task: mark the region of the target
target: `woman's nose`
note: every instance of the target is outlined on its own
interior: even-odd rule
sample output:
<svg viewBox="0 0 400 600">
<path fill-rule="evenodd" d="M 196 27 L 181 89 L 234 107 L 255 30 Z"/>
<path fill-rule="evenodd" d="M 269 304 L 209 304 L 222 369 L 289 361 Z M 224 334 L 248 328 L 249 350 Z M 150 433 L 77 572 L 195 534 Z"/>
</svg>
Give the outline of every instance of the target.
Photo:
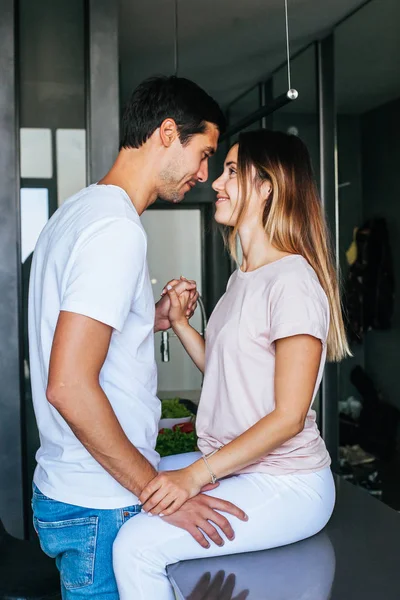
<svg viewBox="0 0 400 600">
<path fill-rule="evenodd" d="M 219 192 L 217 191 L 222 191 L 224 188 L 224 184 L 222 176 L 221 176 L 215 180 L 212 184 L 212 187 L 214 191 Z"/>
</svg>

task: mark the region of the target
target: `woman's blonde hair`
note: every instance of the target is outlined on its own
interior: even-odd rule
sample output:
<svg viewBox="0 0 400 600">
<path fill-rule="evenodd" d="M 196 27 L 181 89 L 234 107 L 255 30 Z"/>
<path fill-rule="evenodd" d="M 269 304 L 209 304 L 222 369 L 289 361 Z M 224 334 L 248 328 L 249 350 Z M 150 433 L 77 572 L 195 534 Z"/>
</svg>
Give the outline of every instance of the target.
<svg viewBox="0 0 400 600">
<path fill-rule="evenodd" d="M 235 226 L 226 228 L 224 238 L 232 255 L 237 261 L 236 246 L 238 231 L 245 217 L 248 201 L 248 185 L 251 180 L 259 191 L 265 181 L 271 182 L 272 190 L 266 202 L 263 214 L 263 224 L 272 245 L 282 252 L 302 255 L 313 268 L 328 299 L 330 310 L 330 324 L 327 343 L 327 360 L 338 361 L 351 354 L 346 337 L 342 313 L 338 279 L 334 260 L 330 235 L 314 178 L 308 151 L 303 142 L 297 136 L 266 130 L 242 133 L 239 138 L 238 161 L 238 180 L 240 196 L 240 211 Z"/>
</svg>

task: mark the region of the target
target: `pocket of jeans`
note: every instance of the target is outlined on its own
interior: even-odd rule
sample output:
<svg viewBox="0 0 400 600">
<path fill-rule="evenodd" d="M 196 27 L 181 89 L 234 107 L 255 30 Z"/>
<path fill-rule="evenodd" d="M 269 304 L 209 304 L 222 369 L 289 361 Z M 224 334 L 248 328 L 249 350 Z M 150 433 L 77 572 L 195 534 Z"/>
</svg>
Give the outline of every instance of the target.
<svg viewBox="0 0 400 600">
<path fill-rule="evenodd" d="M 49 522 L 42 521 L 35 517 L 34 525 L 39 537 L 41 548 L 48 556 L 55 558 L 60 572 L 62 582 L 67 589 L 72 589 L 84 587 L 93 583 L 97 539 L 98 517 L 91 517 Z"/>
</svg>

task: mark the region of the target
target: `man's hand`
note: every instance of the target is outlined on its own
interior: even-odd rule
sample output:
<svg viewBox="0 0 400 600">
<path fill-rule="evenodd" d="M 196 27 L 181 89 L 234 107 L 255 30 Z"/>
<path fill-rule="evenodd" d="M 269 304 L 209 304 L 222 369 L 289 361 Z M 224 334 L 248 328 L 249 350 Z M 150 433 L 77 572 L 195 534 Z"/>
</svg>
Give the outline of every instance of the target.
<svg viewBox="0 0 400 600">
<path fill-rule="evenodd" d="M 173 279 L 165 286 L 160 300 L 156 304 L 156 310 L 154 332 L 169 330 L 171 324 L 168 316 L 170 308 L 170 300 L 169 296 L 166 292 L 167 286 L 174 287 L 178 295 L 188 291 L 190 294 L 186 315 L 189 320 L 192 317 L 197 307 L 197 301 L 199 296 L 197 289 L 196 282 L 185 278 L 181 276 L 180 280 Z"/>
<path fill-rule="evenodd" d="M 187 600 L 246 600 L 250 591 L 244 590 L 234 597 L 232 596 L 236 583 L 236 577 L 231 572 L 225 580 L 225 572 L 221 570 L 216 575 L 211 582 L 211 574 L 208 572 L 203 575 L 198 582 L 192 592 L 187 598 Z"/>
<path fill-rule="evenodd" d="M 213 523 L 218 526 L 229 540 L 233 540 L 235 534 L 227 518 L 222 515 L 218 511 L 228 513 L 243 521 L 247 521 L 248 517 L 243 511 L 230 502 L 204 494 L 200 494 L 189 500 L 176 512 L 172 515 L 167 517 L 162 517 L 165 521 L 175 526 L 183 529 L 189 532 L 196 541 L 204 548 L 209 548 L 210 544 L 203 532 L 216 544 L 219 546 L 224 546 L 224 541 Z"/>
</svg>

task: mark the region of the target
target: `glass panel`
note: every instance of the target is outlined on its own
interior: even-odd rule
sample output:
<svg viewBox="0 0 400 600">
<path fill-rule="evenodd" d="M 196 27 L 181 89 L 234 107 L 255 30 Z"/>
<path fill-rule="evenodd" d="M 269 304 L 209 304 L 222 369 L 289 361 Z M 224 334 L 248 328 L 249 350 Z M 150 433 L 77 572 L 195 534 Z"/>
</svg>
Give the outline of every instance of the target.
<svg viewBox="0 0 400 600">
<path fill-rule="evenodd" d="M 47 188 L 23 188 L 21 191 L 21 259 L 23 264 L 35 247 L 38 238 L 49 217 L 49 196 Z"/>
<path fill-rule="evenodd" d="M 338 27 L 335 33 L 335 50 L 337 103 L 340 235 L 340 261 L 346 293 L 345 300 L 353 356 L 340 364 L 340 441 L 343 457 L 343 467 L 353 481 L 364 486 L 394 508 L 400 511 L 400 462 L 396 448 L 398 443 L 397 426 L 400 413 L 400 397 L 398 393 L 398 382 L 400 335 L 400 304 L 397 298 L 393 302 L 394 284 L 400 277 L 400 207 L 398 195 L 398 167 L 400 160 L 400 64 L 396 58 L 400 52 L 398 25 L 400 18 L 400 3 L 396 0 L 383 0 L 369 3 Z M 345 446 L 358 446 L 358 452 L 350 451 Z"/>
<path fill-rule="evenodd" d="M 53 176 L 52 155 L 52 149 L 51 130 L 38 128 L 21 128 L 20 133 L 20 152 L 21 174 L 21 178 L 50 178 Z"/>
<path fill-rule="evenodd" d="M 56 150 L 57 172 L 57 188 L 58 206 L 65 200 L 86 186 L 86 131 L 83 129 L 58 129 L 56 132 Z"/>
</svg>

